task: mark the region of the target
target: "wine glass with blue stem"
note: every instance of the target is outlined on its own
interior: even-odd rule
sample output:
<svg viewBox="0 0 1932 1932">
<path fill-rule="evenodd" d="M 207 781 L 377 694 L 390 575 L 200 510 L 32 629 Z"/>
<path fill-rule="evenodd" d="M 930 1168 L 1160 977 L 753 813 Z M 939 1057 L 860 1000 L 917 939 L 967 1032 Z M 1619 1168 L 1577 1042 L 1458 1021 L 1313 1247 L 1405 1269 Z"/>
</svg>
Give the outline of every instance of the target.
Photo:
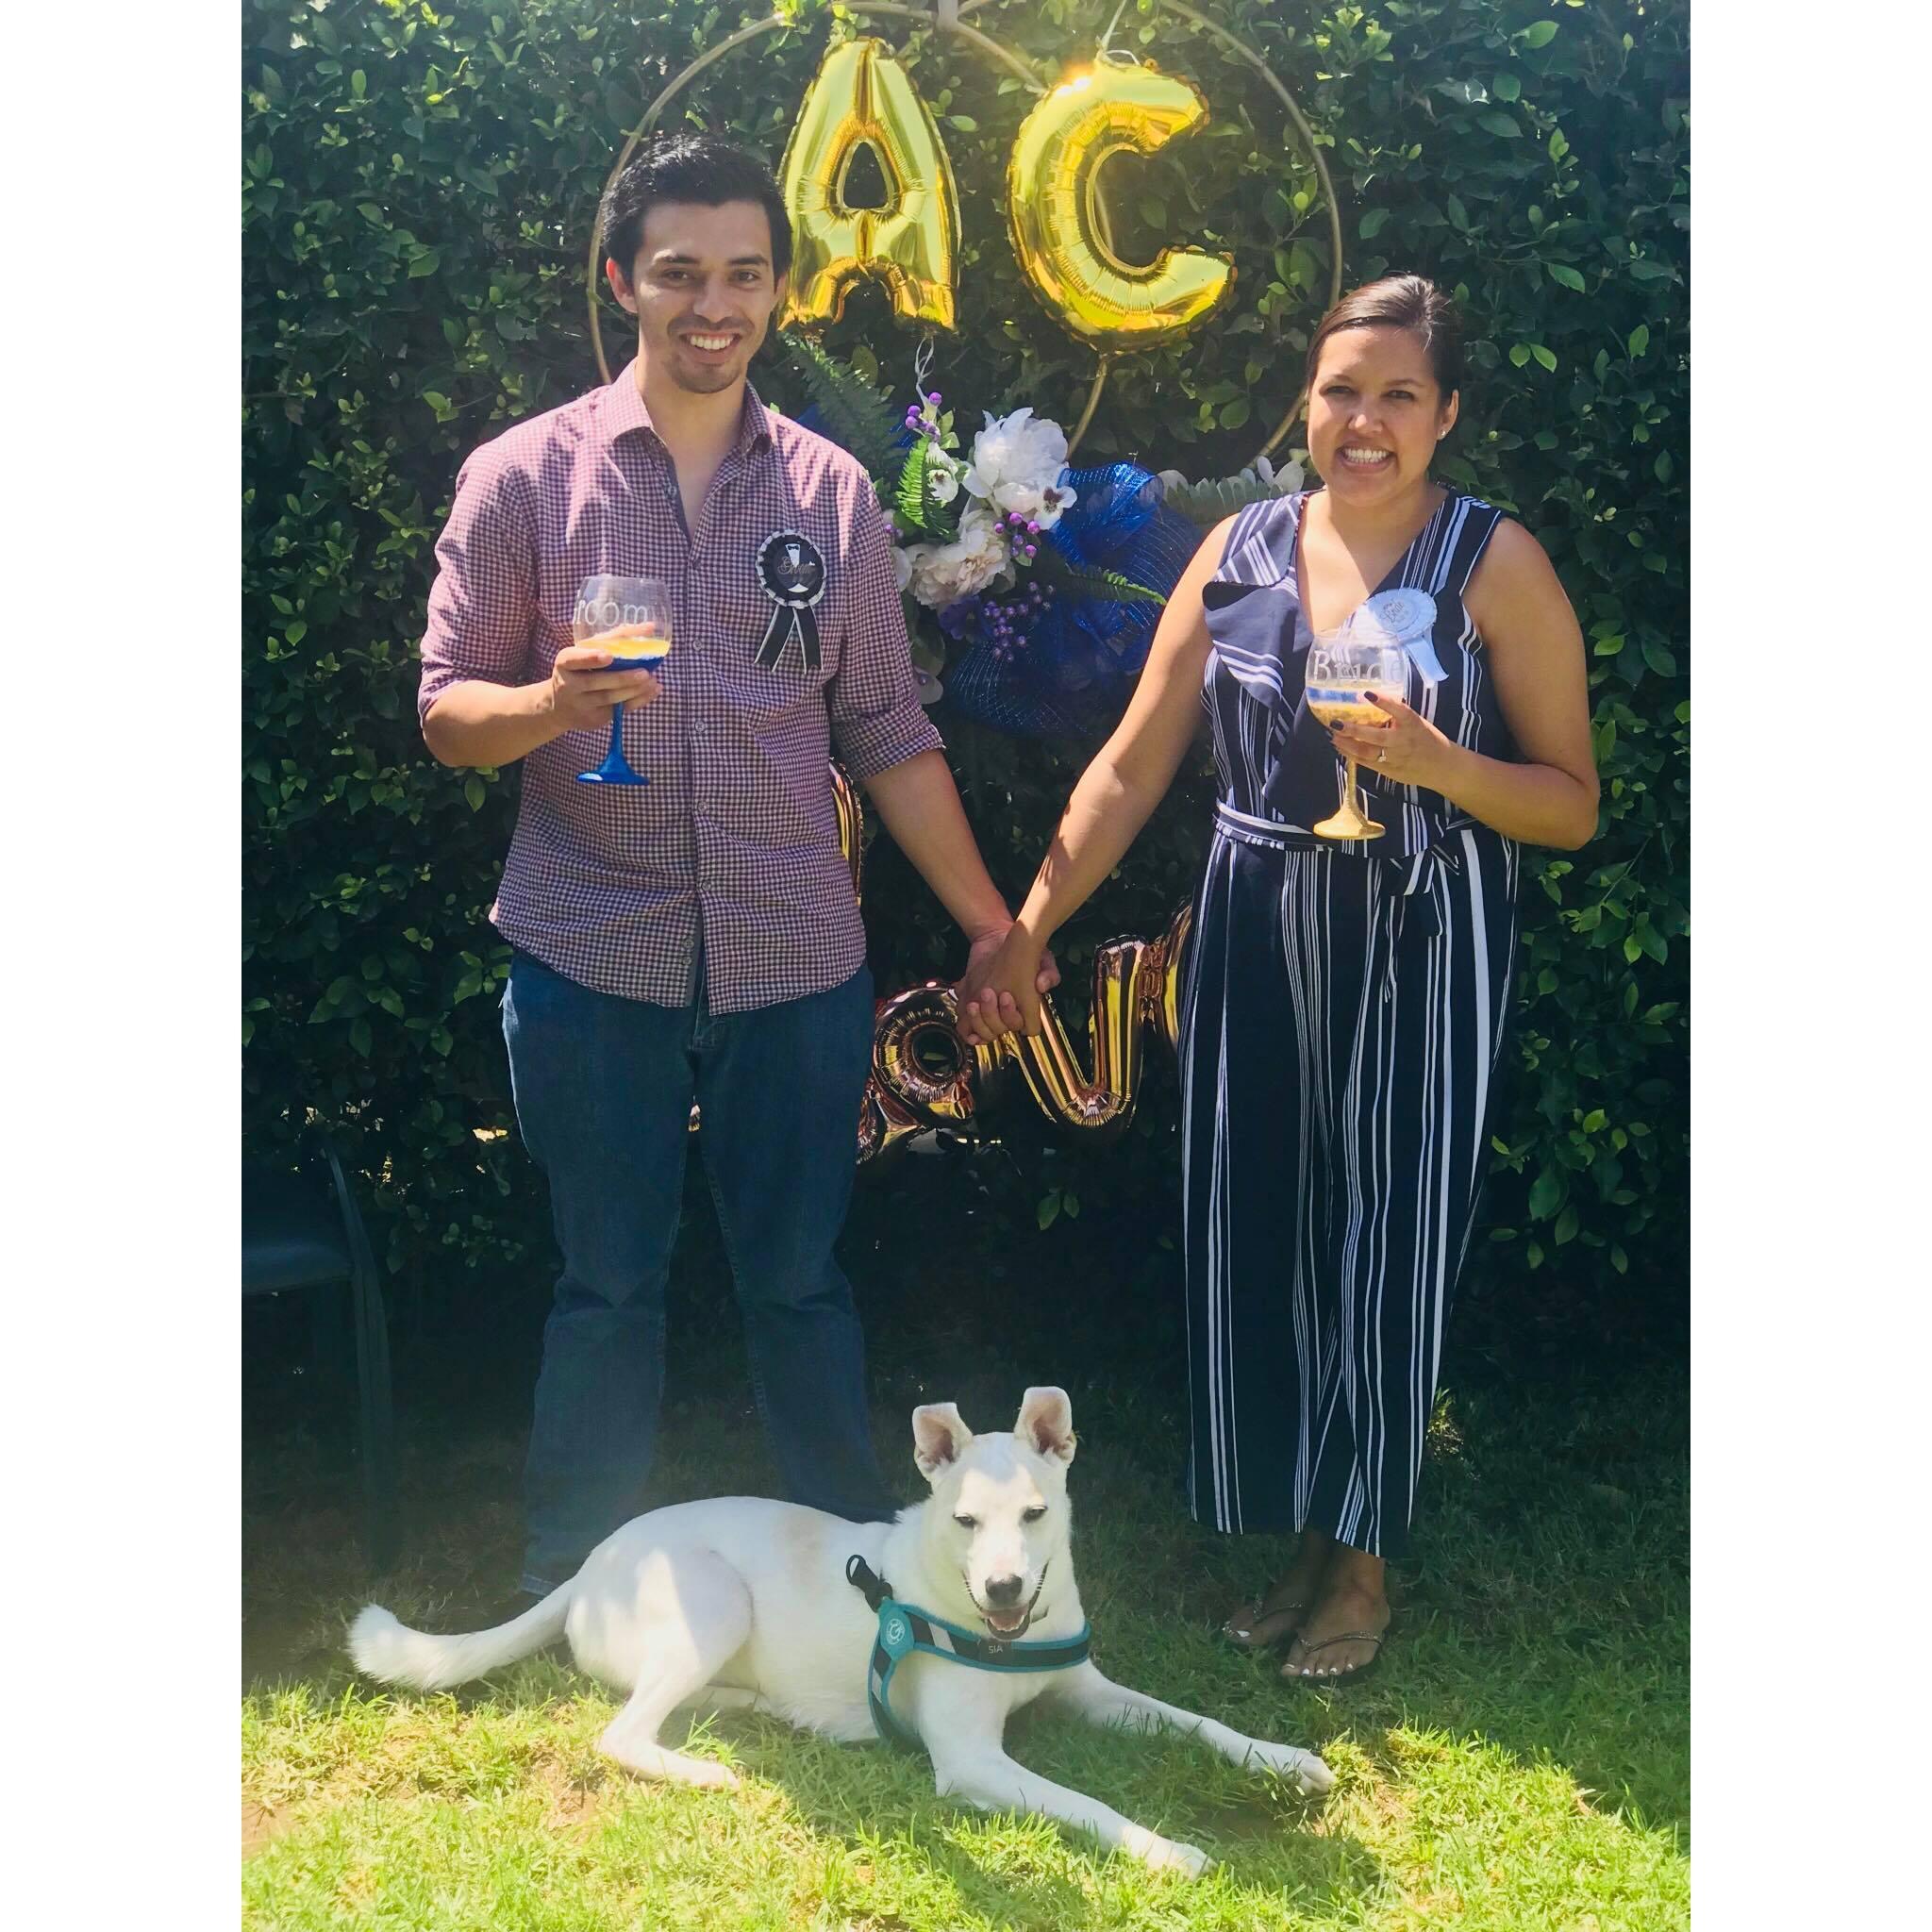
<svg viewBox="0 0 1932 1932">
<path fill-rule="evenodd" d="M 612 669 L 644 668 L 658 675 L 672 646 L 673 605 L 667 588 L 657 580 L 599 575 L 586 579 L 575 600 L 573 640 L 609 652 Z M 625 756 L 622 739 L 623 703 L 613 705 L 609 745 L 603 760 L 595 769 L 576 774 L 579 783 L 646 786 L 650 779 L 633 769 Z"/>
</svg>

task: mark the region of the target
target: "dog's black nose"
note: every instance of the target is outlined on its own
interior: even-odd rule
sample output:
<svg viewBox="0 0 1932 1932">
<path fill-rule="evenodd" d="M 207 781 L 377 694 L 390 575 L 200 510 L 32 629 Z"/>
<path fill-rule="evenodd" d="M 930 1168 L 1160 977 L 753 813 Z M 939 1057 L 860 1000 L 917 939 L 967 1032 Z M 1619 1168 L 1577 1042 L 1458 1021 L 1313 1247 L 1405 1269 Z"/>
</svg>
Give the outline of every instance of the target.
<svg viewBox="0 0 1932 1932">
<path fill-rule="evenodd" d="M 988 1579 L 985 1588 L 987 1598 L 992 1604 L 1006 1606 L 1017 1603 L 1021 1596 L 1024 1585 L 1023 1577 L 1017 1575 Z"/>
</svg>

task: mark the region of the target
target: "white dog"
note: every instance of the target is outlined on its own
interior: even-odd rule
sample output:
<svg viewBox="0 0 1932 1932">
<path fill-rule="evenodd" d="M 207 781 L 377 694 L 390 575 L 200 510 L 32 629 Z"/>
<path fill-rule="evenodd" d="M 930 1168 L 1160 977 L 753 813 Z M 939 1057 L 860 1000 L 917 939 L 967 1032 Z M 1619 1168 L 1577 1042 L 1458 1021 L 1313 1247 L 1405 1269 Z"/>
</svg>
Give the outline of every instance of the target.
<svg viewBox="0 0 1932 1932">
<path fill-rule="evenodd" d="M 1005 1753 L 1002 1731 L 1011 1711 L 1044 1697 L 1095 1724 L 1188 1731 L 1239 1764 L 1255 1763 L 1293 1779 L 1304 1792 L 1328 1790 L 1333 1774 L 1314 1753 L 1261 1740 L 1110 1682 L 1085 1656 L 1086 1621 L 1071 1564 L 1066 1474 L 1075 1448 L 1068 1396 L 1056 1387 L 1028 1390 L 1012 1433 L 974 1436 L 951 1403 L 918 1407 L 912 1417 L 916 1461 L 934 1493 L 890 1524 L 857 1524 L 798 1505 L 747 1498 L 712 1499 L 661 1508 L 631 1521 L 594 1550 L 575 1577 L 513 1622 L 486 1632 L 439 1637 L 408 1629 L 379 1606 L 365 1607 L 349 1632 L 356 1665 L 373 1678 L 432 1691 L 475 1678 L 566 1634 L 578 1665 L 630 1694 L 599 1747 L 634 1773 L 700 1785 L 736 1786 L 728 1768 L 665 1748 L 658 1734 L 675 1707 L 755 1708 L 844 1741 L 875 1735 L 871 1692 L 884 1691 L 885 1723 L 924 1746 L 940 1790 L 986 1808 L 1035 1811 L 1084 1828 L 1154 1867 L 1201 1873 L 1208 1856 L 1135 1824 L 1098 1801 L 1033 1774 Z"/>
</svg>

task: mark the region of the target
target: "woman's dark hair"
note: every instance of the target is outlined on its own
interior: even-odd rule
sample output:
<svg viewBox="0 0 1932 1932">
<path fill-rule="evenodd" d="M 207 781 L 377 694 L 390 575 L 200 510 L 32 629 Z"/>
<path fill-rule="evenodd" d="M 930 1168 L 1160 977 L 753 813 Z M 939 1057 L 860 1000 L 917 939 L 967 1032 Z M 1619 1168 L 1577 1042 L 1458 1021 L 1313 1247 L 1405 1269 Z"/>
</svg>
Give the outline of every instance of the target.
<svg viewBox="0 0 1932 1932">
<path fill-rule="evenodd" d="M 1464 375 L 1460 318 L 1449 297 L 1424 277 L 1408 273 L 1383 278 L 1352 291 L 1326 313 L 1308 343 L 1304 386 L 1311 391 L 1325 341 L 1341 330 L 1368 326 L 1399 327 L 1412 332 L 1420 338 L 1443 400 L 1461 388 Z"/>
<path fill-rule="evenodd" d="M 774 277 L 786 273 L 791 259 L 791 233 L 783 198 L 768 168 L 755 154 L 714 134 L 697 133 L 661 138 L 632 159 L 606 191 L 600 211 L 603 252 L 630 278 L 641 244 L 646 212 L 655 203 L 673 202 L 717 208 L 730 202 L 748 201 L 762 206 L 769 219 Z"/>
</svg>

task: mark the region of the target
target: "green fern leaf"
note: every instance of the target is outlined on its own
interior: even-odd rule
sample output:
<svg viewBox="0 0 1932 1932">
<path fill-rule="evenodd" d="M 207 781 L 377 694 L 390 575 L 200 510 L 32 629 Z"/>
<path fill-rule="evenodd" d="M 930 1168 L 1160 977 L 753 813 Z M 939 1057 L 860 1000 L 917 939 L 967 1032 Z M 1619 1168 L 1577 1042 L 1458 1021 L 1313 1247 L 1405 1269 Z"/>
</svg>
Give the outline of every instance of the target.
<svg viewBox="0 0 1932 1932">
<path fill-rule="evenodd" d="M 929 490 L 927 473 L 931 444 L 923 438 L 915 443 L 901 471 L 893 502 L 895 525 L 902 534 L 914 537 L 925 535 L 930 528 L 927 514 Z"/>
<path fill-rule="evenodd" d="M 1150 602 L 1165 605 L 1166 594 L 1112 571 L 1074 564 L 1049 543 L 1041 542 L 1031 568 L 1041 580 L 1088 595 L 1126 603 Z"/>
<path fill-rule="evenodd" d="M 892 501 L 907 455 L 897 446 L 903 428 L 903 416 L 884 391 L 807 336 L 785 331 L 780 338 L 790 371 L 824 418 L 829 436 L 851 453 L 868 472 L 883 501 Z"/>
</svg>

